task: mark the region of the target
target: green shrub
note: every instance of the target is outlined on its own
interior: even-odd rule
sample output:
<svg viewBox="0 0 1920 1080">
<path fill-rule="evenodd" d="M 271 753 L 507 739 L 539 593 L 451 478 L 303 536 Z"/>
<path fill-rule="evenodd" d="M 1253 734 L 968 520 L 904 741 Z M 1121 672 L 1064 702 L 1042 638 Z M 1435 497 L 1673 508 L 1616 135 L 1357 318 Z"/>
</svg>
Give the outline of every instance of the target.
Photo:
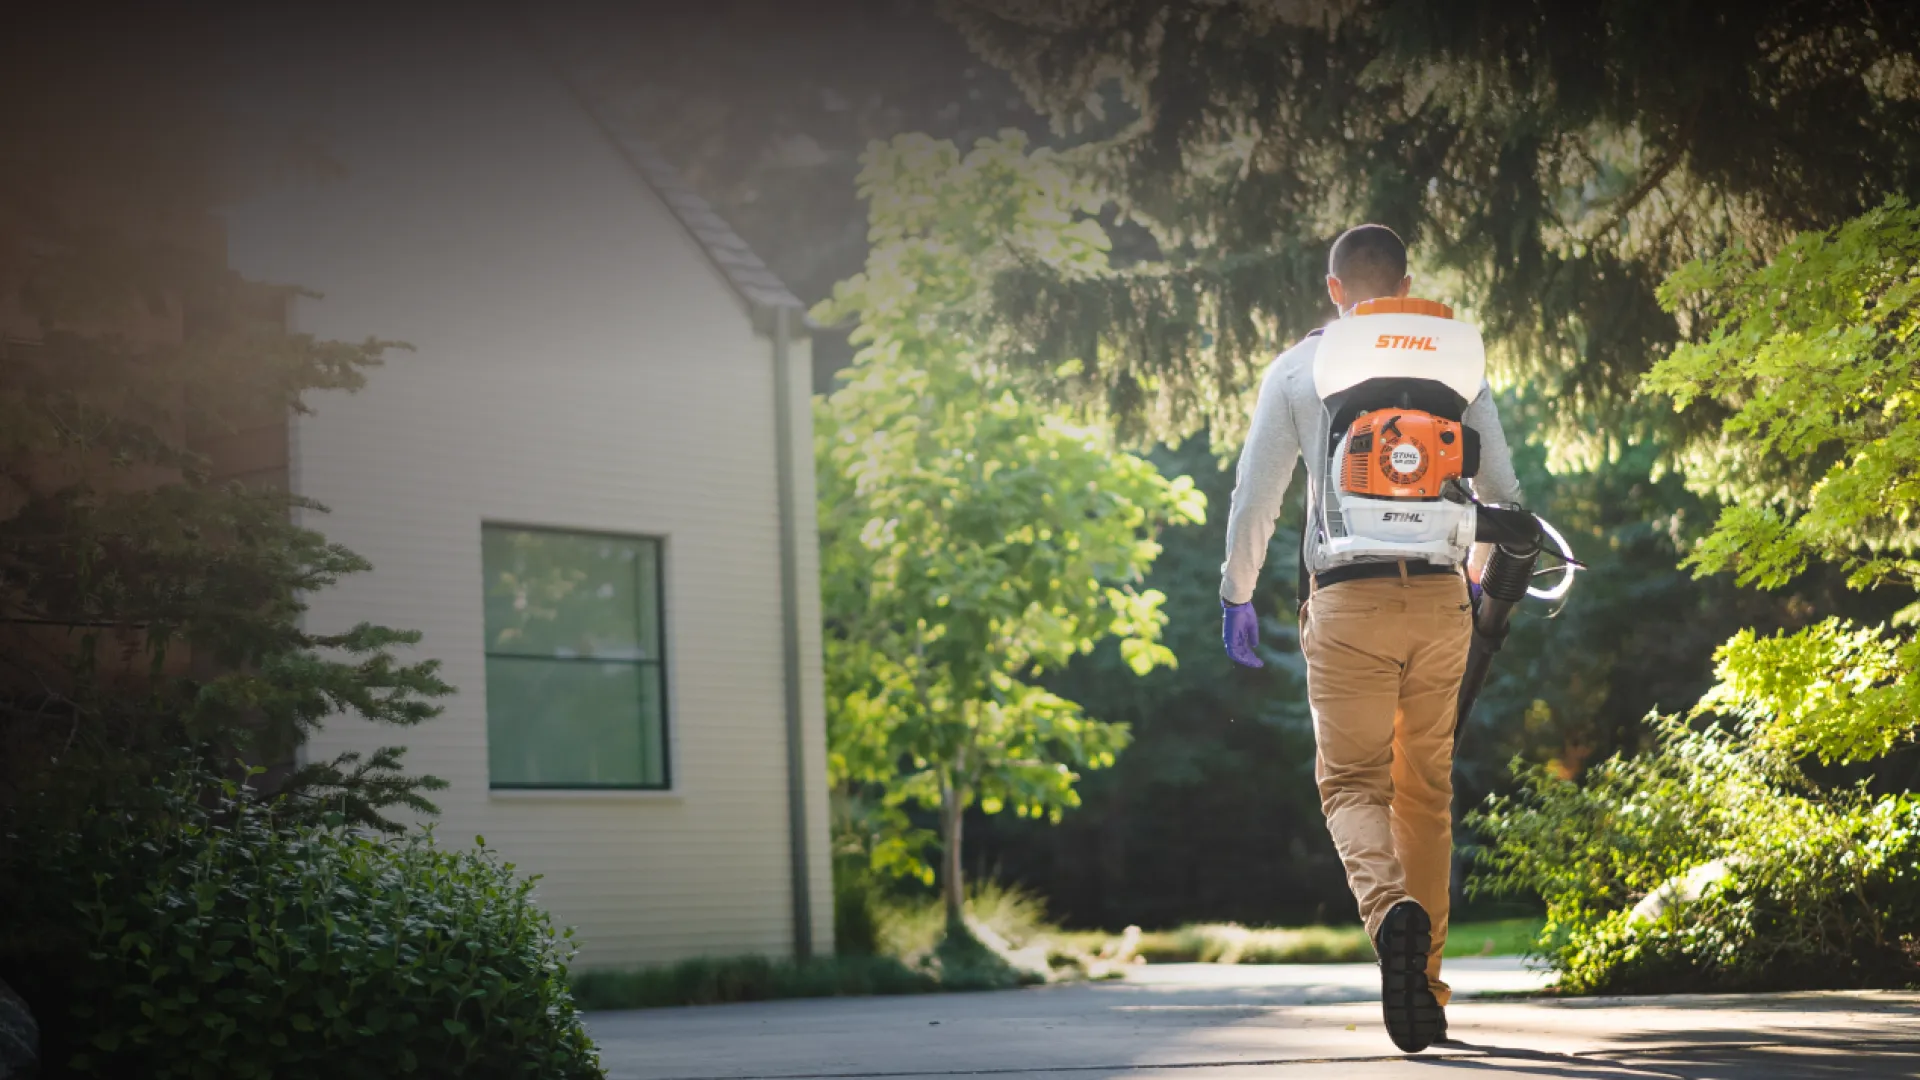
<svg viewBox="0 0 1920 1080">
<path fill-rule="evenodd" d="M 923 993 L 942 988 L 931 973 L 914 970 L 889 957 L 867 956 L 823 957 L 801 962 L 756 956 L 700 958 L 664 966 L 633 971 L 595 970 L 575 975 L 572 994 L 582 1009 L 599 1010 L 718 1004 L 791 998 Z"/>
<path fill-rule="evenodd" d="M 1823 789 L 1735 732 L 1691 729 L 1676 720 L 1664 720 L 1655 749 L 1636 758 L 1608 760 L 1577 784 L 1539 769 L 1519 769 L 1524 787 L 1513 797 L 1496 799 L 1468 821 L 1492 839 L 1468 888 L 1472 893 L 1537 894 L 1549 908 L 1538 948 L 1558 972 L 1562 989 L 1577 993 L 1735 991 L 1904 986 L 1920 984 L 1920 797 L 1873 794 L 1864 788 Z M 1692 897 L 1678 887 L 1682 878 L 1712 864 L 1725 870 Z M 1655 892 L 1673 897 L 1659 912 L 1634 913 L 1635 904 Z"/>
<path fill-rule="evenodd" d="M 597 1059 L 566 988 L 567 943 L 528 897 L 533 884 L 487 850 L 452 851 L 436 846 L 428 833 L 393 842 L 362 836 L 337 825 L 287 820 L 285 804 L 260 804 L 230 782 L 208 794 L 202 776 L 187 775 L 169 795 L 172 829 L 147 831 L 154 819 L 134 818 L 115 843 L 91 854 L 94 889 L 76 906 L 86 951 L 75 958 L 62 990 L 74 1023 L 90 1037 L 68 1064 L 78 1075 L 174 1077 L 599 1077 Z"/>
</svg>

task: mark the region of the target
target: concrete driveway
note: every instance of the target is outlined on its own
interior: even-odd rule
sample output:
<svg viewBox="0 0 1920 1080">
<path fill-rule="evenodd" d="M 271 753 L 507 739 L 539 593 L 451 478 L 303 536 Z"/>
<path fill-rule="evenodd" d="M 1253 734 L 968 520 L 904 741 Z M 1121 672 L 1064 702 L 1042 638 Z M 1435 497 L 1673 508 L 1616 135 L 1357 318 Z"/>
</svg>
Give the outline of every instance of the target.
<svg viewBox="0 0 1920 1080">
<path fill-rule="evenodd" d="M 1539 987 L 1541 978 L 1510 960 L 1449 961 L 1448 976 L 1461 993 L 1448 1013 L 1455 1042 L 1412 1057 L 1397 1053 L 1381 1027 L 1374 970 L 1370 965 L 1149 965 L 1121 982 L 1065 985 L 997 993 L 821 1000 L 593 1014 L 589 1024 L 615 1080 L 733 1080 L 816 1077 L 900 1078 L 985 1076 L 1085 1080 L 1098 1078 L 1210 1080 L 1427 1077 L 1495 1072 L 1541 1078 L 1920 1077 L 1920 993 L 1864 993 L 1517 1000 L 1500 995 Z"/>
</svg>

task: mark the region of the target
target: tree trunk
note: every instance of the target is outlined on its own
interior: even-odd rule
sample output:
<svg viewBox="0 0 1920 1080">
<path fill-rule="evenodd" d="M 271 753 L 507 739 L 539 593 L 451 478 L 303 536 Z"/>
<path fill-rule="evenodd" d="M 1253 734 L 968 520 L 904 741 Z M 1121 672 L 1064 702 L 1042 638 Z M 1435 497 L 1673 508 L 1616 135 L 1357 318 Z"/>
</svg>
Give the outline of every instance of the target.
<svg viewBox="0 0 1920 1080">
<path fill-rule="evenodd" d="M 942 780 L 941 826 L 943 850 L 942 890 L 950 926 L 958 923 L 963 917 L 965 895 L 961 856 L 963 825 L 963 800 L 950 776 Z"/>
</svg>

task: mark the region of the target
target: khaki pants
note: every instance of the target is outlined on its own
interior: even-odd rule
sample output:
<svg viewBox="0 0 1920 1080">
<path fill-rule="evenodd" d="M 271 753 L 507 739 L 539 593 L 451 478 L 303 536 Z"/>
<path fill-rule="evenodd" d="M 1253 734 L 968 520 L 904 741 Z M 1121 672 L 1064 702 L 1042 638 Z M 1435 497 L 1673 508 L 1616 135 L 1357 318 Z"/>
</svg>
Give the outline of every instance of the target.
<svg viewBox="0 0 1920 1080">
<path fill-rule="evenodd" d="M 1456 576 L 1429 575 L 1406 578 L 1369 578 L 1338 583 L 1313 592 L 1300 631 L 1317 747 L 1316 778 L 1328 826 L 1370 936 L 1392 906 L 1410 897 L 1431 916 L 1433 932 L 1427 971 L 1436 996 L 1444 1006 L 1451 993 L 1439 977 L 1448 919 L 1451 860 L 1452 741 L 1458 688 L 1464 671 L 1471 631 L 1471 612 L 1464 581 Z"/>
</svg>

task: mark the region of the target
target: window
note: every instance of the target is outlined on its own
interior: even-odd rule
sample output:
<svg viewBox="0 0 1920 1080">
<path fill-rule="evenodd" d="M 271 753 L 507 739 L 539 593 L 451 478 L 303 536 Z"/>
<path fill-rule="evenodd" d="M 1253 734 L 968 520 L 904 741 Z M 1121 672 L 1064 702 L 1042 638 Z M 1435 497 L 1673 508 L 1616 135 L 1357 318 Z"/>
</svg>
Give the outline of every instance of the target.
<svg viewBox="0 0 1920 1080">
<path fill-rule="evenodd" d="M 485 578 L 486 682 L 490 782 L 493 788 L 663 788 L 667 786 L 665 680 L 661 618 L 661 560 L 658 540 L 489 525 L 483 527 L 483 566 Z"/>
</svg>

